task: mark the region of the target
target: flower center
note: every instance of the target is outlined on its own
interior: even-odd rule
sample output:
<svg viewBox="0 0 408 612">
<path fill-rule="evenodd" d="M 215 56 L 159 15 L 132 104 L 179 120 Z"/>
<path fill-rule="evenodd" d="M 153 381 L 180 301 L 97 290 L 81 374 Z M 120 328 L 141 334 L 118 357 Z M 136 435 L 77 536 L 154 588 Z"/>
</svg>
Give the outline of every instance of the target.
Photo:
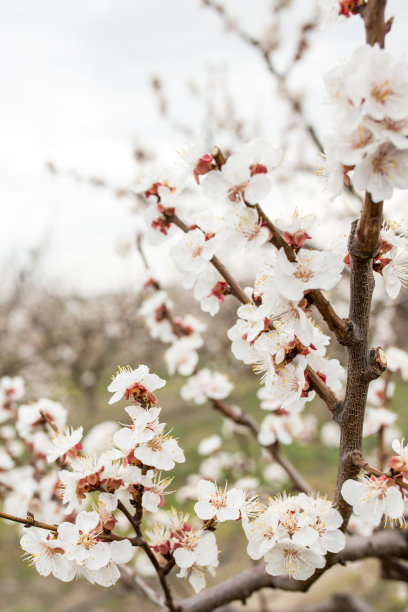
<svg viewBox="0 0 408 612">
<path fill-rule="evenodd" d="M 374 99 L 379 103 L 384 104 L 393 92 L 389 81 L 388 80 L 381 83 L 377 84 L 372 87 L 371 94 Z"/>
<path fill-rule="evenodd" d="M 299 567 L 301 563 L 300 555 L 298 550 L 291 549 L 287 548 L 288 549 L 284 549 L 283 558 L 283 564 L 285 569 L 290 577 L 296 577 L 299 573 Z"/>
<path fill-rule="evenodd" d="M 151 448 L 153 451 L 158 452 L 164 449 L 163 448 L 162 440 L 159 436 L 157 437 L 156 437 L 147 442 L 147 446 Z"/>
<path fill-rule="evenodd" d="M 96 543 L 96 535 L 92 533 L 81 533 L 80 531 L 80 536 L 77 543 L 79 546 L 83 546 L 84 548 L 88 550 L 93 547 Z"/>
<path fill-rule="evenodd" d="M 222 493 L 218 491 L 210 497 L 210 504 L 214 506 L 217 510 L 227 507 L 227 503 L 225 494 Z"/>
<path fill-rule="evenodd" d="M 302 263 L 299 263 L 298 268 L 294 274 L 295 277 L 299 279 L 303 282 L 306 282 L 313 278 L 314 274 L 313 270 L 310 268 L 305 267 Z"/>
</svg>

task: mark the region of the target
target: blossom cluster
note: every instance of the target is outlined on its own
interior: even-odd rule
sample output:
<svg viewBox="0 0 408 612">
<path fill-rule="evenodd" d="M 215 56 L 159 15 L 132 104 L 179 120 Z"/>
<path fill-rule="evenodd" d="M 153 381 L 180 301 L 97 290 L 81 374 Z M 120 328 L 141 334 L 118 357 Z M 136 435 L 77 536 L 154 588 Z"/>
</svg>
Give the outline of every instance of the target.
<svg viewBox="0 0 408 612">
<path fill-rule="evenodd" d="M 365 190 L 369 192 L 373 201 L 377 202 L 391 198 L 394 188 L 403 189 L 408 188 L 408 116 L 407 110 L 408 94 L 408 64 L 405 59 L 395 58 L 385 50 L 367 44 L 357 49 L 348 61 L 331 70 L 324 78 L 329 97 L 335 108 L 335 121 L 334 130 L 325 139 L 326 160 L 319 172 L 327 181 L 327 186 L 334 198 L 341 193 L 344 185 L 349 186 L 351 182 L 357 190 Z"/>
<path fill-rule="evenodd" d="M 167 294 L 154 279 L 149 279 L 145 285 L 145 289 L 150 291 L 144 300 L 139 310 L 152 338 L 157 338 L 162 342 L 171 346 L 165 351 L 165 358 L 169 374 L 173 376 L 176 372 L 184 376 L 188 376 L 192 374 L 198 363 L 199 358 L 197 350 L 204 344 L 202 333 L 206 330 L 206 325 L 190 314 L 183 317 L 173 315 L 173 304 Z"/>
<path fill-rule="evenodd" d="M 247 552 L 252 559 L 258 560 L 263 557 L 266 563 L 266 572 L 274 576 L 285 575 L 298 580 L 307 580 L 317 569 L 325 566 L 325 555 L 329 552 L 339 552 L 344 548 L 345 540 L 344 533 L 339 529 L 343 521 L 341 515 L 326 498 L 310 496 L 303 494 L 290 496 L 282 495 L 270 500 L 269 504 L 260 506 L 256 517 L 251 520 L 243 520 L 243 527 L 248 541 Z"/>
</svg>

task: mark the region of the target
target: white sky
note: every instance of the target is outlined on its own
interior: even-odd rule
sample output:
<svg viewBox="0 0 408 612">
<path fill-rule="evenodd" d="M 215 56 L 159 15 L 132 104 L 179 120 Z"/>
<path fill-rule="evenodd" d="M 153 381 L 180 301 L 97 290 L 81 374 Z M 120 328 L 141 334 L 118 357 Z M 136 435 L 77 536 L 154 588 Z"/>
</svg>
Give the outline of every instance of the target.
<svg viewBox="0 0 408 612">
<path fill-rule="evenodd" d="M 0 75 L 1 91 L 0 198 L 2 214 L 0 228 L 0 264 L 12 255 L 21 258 L 28 249 L 44 240 L 48 242 L 47 257 L 43 270 L 44 280 L 55 283 L 61 288 L 89 292 L 125 287 L 137 281 L 140 265 L 136 257 L 124 260 L 114 251 L 118 238 L 129 233 L 136 223 L 126 200 L 117 200 L 108 193 L 65 178 L 54 178 L 45 170 L 45 162 L 51 160 L 59 167 L 76 169 L 80 174 L 100 176 L 117 185 L 128 185 L 137 172 L 131 153 L 134 141 L 159 151 L 161 157 L 180 147 L 182 137 L 159 118 L 148 80 L 155 73 L 164 79 L 174 115 L 187 122 L 202 121 L 185 91 L 185 82 L 191 77 L 204 84 L 207 65 L 221 65 L 227 70 L 229 85 L 241 114 L 254 124 L 260 114 L 264 121 L 266 139 L 273 140 L 279 129 L 279 108 L 273 104 L 274 85 L 258 55 L 230 33 L 223 32 L 219 19 L 209 10 L 201 8 L 198 0 L 0 0 Z M 322 75 L 364 41 L 361 20 L 356 18 L 313 37 L 313 46 L 301 68 L 293 75 L 296 88 L 307 90 L 307 110 L 321 133 L 329 128 L 330 110 L 325 103 Z M 389 12 L 397 17 L 386 46 L 389 50 L 406 54 L 408 47 L 408 3 L 404 0 L 389 0 Z M 247 27 L 256 33 L 264 21 L 268 0 L 233 0 L 229 4 Z M 313 12 L 315 0 L 297 0 L 300 15 Z M 290 43 L 292 25 L 287 23 L 286 34 Z M 298 197 L 294 191 L 291 196 L 295 205 Z"/>
</svg>

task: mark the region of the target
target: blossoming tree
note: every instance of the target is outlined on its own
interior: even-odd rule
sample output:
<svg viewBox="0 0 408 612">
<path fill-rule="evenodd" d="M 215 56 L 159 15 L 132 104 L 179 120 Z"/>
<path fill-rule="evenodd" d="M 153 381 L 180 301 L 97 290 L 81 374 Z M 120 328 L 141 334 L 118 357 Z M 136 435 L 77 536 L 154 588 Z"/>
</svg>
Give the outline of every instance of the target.
<svg viewBox="0 0 408 612">
<path fill-rule="evenodd" d="M 229 295 L 238 302 L 237 321 L 228 331 L 233 357 L 252 367 L 262 384 L 257 394 L 267 415 L 260 424 L 227 401 L 233 385 L 221 372 L 198 368 L 198 351 L 204 343 L 204 325 L 193 316 L 175 316 L 170 299 L 154 278 L 147 283 L 141 313 L 152 336 L 169 345 L 164 355 L 169 373 L 189 377 L 180 392 L 185 401 L 200 405 L 208 402 L 234 426 L 249 432 L 268 453 L 273 480 L 286 480 L 288 490 L 272 498 L 257 489 L 257 481 L 246 472 L 249 464 L 240 465 L 241 475 L 232 486 L 218 481 L 211 460 L 222 444 L 218 433 L 201 441 L 198 451 L 208 457 L 199 477 L 191 474 L 183 490 L 178 490 L 179 510 L 169 509 L 164 498 L 178 464 L 185 462 L 184 451 L 161 420 L 160 389 L 167 383 L 145 365 L 120 368 L 109 385 L 110 403 L 127 402 L 128 423 L 118 426 L 112 422 L 100 424 L 84 438 L 82 428 L 67 428 L 67 412 L 59 403 L 43 398 L 32 404 L 23 404 L 24 384 L 22 378 L 1 378 L 0 491 L 5 502 L 1 518 L 24 525 L 20 545 L 38 572 L 67 582 L 78 576 L 108 588 L 122 578 L 162 610 L 198 612 L 213 610 L 265 588 L 304 592 L 334 565 L 375 556 L 382 560 L 386 577 L 406 581 L 408 547 L 404 520 L 408 482 L 408 448 L 397 438 L 392 441 L 393 456 L 387 456 L 387 432 L 391 432 L 396 416 L 387 405 L 393 391 L 393 372 L 408 380 L 408 354 L 394 346 L 370 347 L 369 322 L 375 280 L 382 282 L 390 298 L 396 298 L 407 279 L 407 234 L 400 225 L 383 221 L 383 201 L 392 198 L 394 188 L 408 189 L 408 63 L 384 51 L 385 37 L 392 24 L 384 19 L 386 0 L 326 1 L 327 18 L 364 18 L 366 43 L 326 76 L 327 89 L 335 111 L 333 130 L 324 140 L 326 155 L 319 171 L 333 197 L 350 188 L 364 193 L 360 218 L 351 224 L 348 242 L 340 241 L 330 251 L 310 249 L 316 218 L 295 213 L 288 219 L 272 219 L 260 205 L 273 186 L 274 173 L 284 154 L 263 139 L 254 139 L 226 158 L 217 146 L 209 151 L 199 142 L 186 151 L 183 168 L 165 170 L 148 178 L 140 190 L 146 199 L 146 239 L 157 243 L 171 240 L 170 256 L 182 278 L 183 286 L 192 290 L 203 311 L 215 316 Z M 331 500 L 318 495 L 281 449 L 310 428 L 306 405 L 317 396 L 327 405 L 328 425 L 339 429 L 338 475 Z M 246 552 L 255 566 L 206 589 L 207 575 L 215 576 L 219 561 L 217 535 L 227 521 L 239 521 L 247 541 Z M 243 288 L 225 261 L 225 253 L 246 257 L 249 252 L 255 253 L 259 266 L 251 287 Z M 350 306 L 348 318 L 341 318 L 323 293 L 334 288 L 344 275 L 349 268 Z M 326 353 L 330 338 L 313 321 L 319 312 L 334 340 L 347 348 L 347 371 Z M 378 467 L 371 466 L 363 455 L 362 436 L 378 434 Z M 135 555 L 144 555 L 159 581 L 153 588 L 132 565 Z M 188 580 L 196 594 L 182 600 L 173 596 L 171 575 Z M 193 499 L 194 517 L 185 514 L 182 504 Z M 352 595 L 345 607 L 357 609 Z M 326 427 L 326 441 L 337 434 Z M 400 524 L 402 530 L 391 530 L 386 524 Z M 344 609 L 334 600 L 330 609 Z M 346 383 L 344 398 L 341 394 L 343 379 Z"/>
</svg>

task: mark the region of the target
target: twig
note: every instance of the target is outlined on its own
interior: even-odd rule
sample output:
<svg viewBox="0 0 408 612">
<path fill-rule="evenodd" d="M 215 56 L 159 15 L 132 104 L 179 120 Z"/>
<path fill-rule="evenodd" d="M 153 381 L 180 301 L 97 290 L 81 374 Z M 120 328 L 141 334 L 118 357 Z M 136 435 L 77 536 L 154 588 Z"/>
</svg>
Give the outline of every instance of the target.
<svg viewBox="0 0 408 612">
<path fill-rule="evenodd" d="M 341 404 L 337 397 L 333 391 L 320 377 L 310 366 L 306 366 L 306 372 L 308 377 L 311 384 L 312 389 L 314 389 L 320 398 L 324 401 L 331 412 L 335 414 L 339 408 Z"/>
<path fill-rule="evenodd" d="M 231 293 L 233 295 L 242 303 L 248 303 L 250 300 L 238 282 L 234 278 L 224 265 L 220 261 L 217 257 L 213 256 L 210 261 L 212 264 L 218 271 L 230 287 Z M 177 215 L 173 215 L 170 219 L 170 221 L 180 228 L 184 233 L 188 233 L 190 229 Z"/>
<path fill-rule="evenodd" d="M 120 565 L 119 568 L 121 575 L 122 580 L 125 586 L 129 588 L 134 589 L 135 587 L 153 603 L 160 607 L 165 606 L 165 600 L 163 596 L 154 589 L 140 576 L 130 568 L 125 565 Z"/>
<path fill-rule="evenodd" d="M 392 471 L 388 472 L 384 472 L 375 468 L 371 467 L 363 458 L 359 452 L 355 452 L 352 457 L 353 464 L 364 470 L 369 474 L 379 477 L 385 476 L 386 478 L 391 479 L 400 487 L 408 491 L 408 483 L 403 482 L 400 475 Z"/>
<path fill-rule="evenodd" d="M 329 302 L 323 295 L 319 289 L 311 290 L 307 293 L 307 298 L 311 300 L 326 322 L 329 328 L 335 335 L 340 344 L 345 345 L 353 342 L 353 335 L 352 328 L 349 321 L 345 320 L 338 316 Z M 296 254 L 292 247 L 285 241 L 280 230 L 272 222 L 265 213 L 258 203 L 255 207 L 258 212 L 259 218 L 263 220 L 272 233 L 272 237 L 270 241 L 278 250 L 283 248 L 287 257 L 290 262 L 296 262 Z"/>
<path fill-rule="evenodd" d="M 14 522 L 22 524 L 27 528 L 34 527 L 54 532 L 57 532 L 59 525 L 53 525 L 41 522 L 34 519 L 34 517 L 29 514 L 26 518 L 19 517 L 2 512 L 0 512 L 0 518 Z M 108 534 L 102 533 L 98 535 L 98 539 L 109 541 L 116 541 L 129 540 L 134 546 L 135 544 L 134 539 L 113 534 Z"/>
<path fill-rule="evenodd" d="M 165 602 L 169 610 L 175 612 L 180 609 L 175 604 L 169 586 L 166 579 L 166 574 L 164 569 L 158 561 L 154 553 L 145 539 L 141 529 L 141 519 L 136 510 L 136 517 L 133 517 L 120 500 L 118 502 L 118 507 L 123 513 L 129 521 L 134 529 L 136 534 L 136 539 L 138 546 L 144 550 L 155 570 L 160 582 L 164 595 Z"/>
<path fill-rule="evenodd" d="M 281 453 L 279 443 L 277 442 L 264 447 L 276 462 L 281 465 L 291 479 L 295 487 L 299 490 L 309 494 L 313 493 L 313 489 L 296 469 L 290 461 Z M 211 399 L 212 404 L 214 408 L 225 416 L 233 421 L 237 424 L 247 427 L 254 437 L 258 440 L 259 429 L 254 419 L 243 411 L 237 412 L 230 406 L 219 400 Z"/>
<path fill-rule="evenodd" d="M 233 30 L 242 40 L 249 44 L 259 52 L 266 65 L 268 70 L 278 82 L 281 92 L 288 102 L 293 112 L 300 117 L 304 124 L 306 130 L 319 151 L 323 152 L 323 146 L 313 126 L 307 121 L 304 109 L 300 101 L 292 95 L 288 87 L 286 80 L 289 75 L 289 72 L 282 73 L 277 70 L 271 58 L 270 54 L 262 48 L 260 41 L 254 38 L 239 28 L 235 26 Z M 222 5 L 212 0 L 204 0 L 204 4 L 217 12 L 227 24 L 229 21 L 225 9 Z"/>
</svg>

